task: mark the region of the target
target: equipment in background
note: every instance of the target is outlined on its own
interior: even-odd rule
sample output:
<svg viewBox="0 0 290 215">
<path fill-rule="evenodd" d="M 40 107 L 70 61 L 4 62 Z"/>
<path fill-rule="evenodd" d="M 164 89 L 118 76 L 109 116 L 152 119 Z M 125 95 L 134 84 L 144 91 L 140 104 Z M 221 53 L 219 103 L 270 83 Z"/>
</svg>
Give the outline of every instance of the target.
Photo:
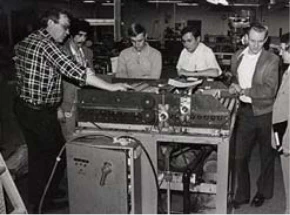
<svg viewBox="0 0 290 215">
<path fill-rule="evenodd" d="M 0 152 L 0 213 L 2 214 L 6 214 L 10 213 L 15 214 L 27 214 L 27 211 L 25 206 L 14 182 L 11 176 L 3 158 Z M 9 210 L 7 202 L 11 203 L 8 205 L 10 206 L 11 204 L 12 208 L 13 209 L 10 208 Z"/>
<path fill-rule="evenodd" d="M 140 157 L 141 149 L 137 143 L 129 141 L 123 138 L 113 140 L 113 138 L 99 135 L 100 136 L 91 136 L 85 137 L 75 140 L 68 144 L 66 149 L 67 155 L 68 184 L 69 192 L 69 205 L 70 213 L 77 214 L 77 213 L 88 214 L 134 214 L 141 213 L 141 168 Z"/>
<path fill-rule="evenodd" d="M 141 82 L 133 83 L 134 91 L 122 92 L 109 92 L 96 89 L 82 89 L 78 91 L 77 120 L 79 127 L 93 127 L 123 129 L 145 131 L 150 131 L 155 130 L 159 132 L 190 133 L 193 128 L 205 128 L 225 130 L 229 130 L 229 126 L 230 118 L 235 106 L 235 98 L 227 96 L 227 88 L 222 83 L 210 82 L 205 81 L 196 89 L 175 89 L 165 84 L 161 84 L 157 82 L 146 82 Z"/>
</svg>

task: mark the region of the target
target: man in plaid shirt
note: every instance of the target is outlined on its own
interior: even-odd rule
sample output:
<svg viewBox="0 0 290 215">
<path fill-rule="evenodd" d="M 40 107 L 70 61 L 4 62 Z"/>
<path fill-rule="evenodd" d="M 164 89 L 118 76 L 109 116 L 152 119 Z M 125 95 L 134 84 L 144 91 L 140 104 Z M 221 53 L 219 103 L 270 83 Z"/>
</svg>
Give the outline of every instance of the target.
<svg viewBox="0 0 290 215">
<path fill-rule="evenodd" d="M 60 45 L 69 33 L 70 20 L 68 14 L 64 11 L 57 9 L 51 9 L 45 13 L 41 21 L 43 27 L 37 31 L 32 33 L 22 41 L 15 45 L 15 65 L 17 77 L 17 89 L 18 95 L 14 107 L 16 115 L 24 134 L 28 148 L 29 182 L 28 181 L 29 198 L 29 202 L 32 208 L 32 212 L 37 212 L 41 198 L 53 167 L 55 160 L 59 153 L 65 142 L 57 116 L 57 111 L 62 99 L 62 75 L 73 79 L 78 82 L 80 86 L 88 85 L 110 91 L 124 91 L 130 87 L 129 85 L 120 83 L 110 84 L 95 76 L 91 70 L 75 63 L 61 50 Z M 59 183 L 63 175 L 65 166 L 65 159 L 62 158 L 57 168 L 45 201 L 43 209 L 49 209 L 53 198 L 56 197 Z"/>
</svg>

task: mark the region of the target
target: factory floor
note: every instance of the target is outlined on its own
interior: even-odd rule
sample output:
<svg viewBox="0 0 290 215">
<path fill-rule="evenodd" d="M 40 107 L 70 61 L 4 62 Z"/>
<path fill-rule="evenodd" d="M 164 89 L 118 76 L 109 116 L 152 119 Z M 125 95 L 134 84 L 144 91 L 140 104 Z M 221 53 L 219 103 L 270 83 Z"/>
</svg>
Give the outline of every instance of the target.
<svg viewBox="0 0 290 215">
<path fill-rule="evenodd" d="M 0 147 L 1 153 L 5 159 L 15 151 L 20 145 L 24 144 L 24 140 L 12 110 L 12 107 L 14 91 L 13 84 L 0 78 Z M 232 212 L 238 214 L 280 214 L 284 212 L 285 205 L 284 188 L 283 184 L 281 168 L 279 160 L 277 156 L 276 162 L 275 175 L 275 186 L 274 197 L 271 199 L 266 201 L 261 207 L 257 208 L 246 205 L 243 206 L 239 209 Z M 255 180 L 257 179 L 259 171 L 259 154 L 256 146 L 253 152 L 252 157 L 250 164 L 250 168 L 252 181 L 252 197 L 256 191 Z M 25 204 L 27 203 L 27 177 L 23 176 L 15 181 L 21 196 Z M 68 207 L 59 210 L 55 210 L 49 211 L 46 213 L 55 214 L 65 214 L 69 213 Z M 180 198 L 177 198 L 172 205 L 180 205 L 182 208 L 182 202 Z"/>
</svg>

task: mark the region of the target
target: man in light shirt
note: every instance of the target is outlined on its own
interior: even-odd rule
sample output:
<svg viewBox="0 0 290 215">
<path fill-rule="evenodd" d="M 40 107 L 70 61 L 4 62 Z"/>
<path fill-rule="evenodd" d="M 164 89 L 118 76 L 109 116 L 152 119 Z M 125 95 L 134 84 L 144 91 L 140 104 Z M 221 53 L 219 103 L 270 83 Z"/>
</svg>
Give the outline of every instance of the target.
<svg viewBox="0 0 290 215">
<path fill-rule="evenodd" d="M 121 78 L 130 78 L 151 79 L 159 79 L 161 75 L 162 65 L 162 57 L 160 52 L 156 49 L 152 47 L 146 42 L 147 38 L 147 34 L 145 29 L 141 24 L 133 23 L 128 30 L 128 35 L 130 38 L 132 45 L 133 46 L 123 50 L 120 54 L 118 61 L 117 69 L 116 73 L 116 77 Z"/>
<path fill-rule="evenodd" d="M 192 27 L 185 27 L 181 32 L 182 41 L 184 48 L 181 53 L 176 67 L 178 75 L 180 76 L 182 75 L 188 77 L 216 77 L 222 74 L 222 70 L 216 60 L 216 58 L 212 50 L 200 41 L 201 39 L 200 31 Z"/>
<path fill-rule="evenodd" d="M 237 118 L 235 130 L 235 144 L 236 148 L 235 153 L 235 169 L 237 177 L 237 187 L 233 204 L 234 208 L 239 208 L 243 204 L 249 203 L 250 199 L 250 176 L 248 167 L 252 149 L 256 142 L 258 143 L 260 152 L 261 166 L 260 174 L 257 183 L 257 192 L 252 200 L 251 205 L 257 207 L 262 206 L 265 200 L 273 197 L 274 177 L 275 152 L 271 146 L 271 137 L 272 111 L 278 84 L 278 70 L 279 60 L 278 56 L 264 50 L 263 47 L 268 38 L 268 28 L 259 23 L 252 23 L 246 36 L 248 40 L 248 45 L 244 50 L 240 50 L 233 55 L 231 63 L 231 71 L 233 75 L 233 82 L 230 87 L 230 93 L 238 95 L 240 100 L 240 105 L 237 114 Z"/>
</svg>

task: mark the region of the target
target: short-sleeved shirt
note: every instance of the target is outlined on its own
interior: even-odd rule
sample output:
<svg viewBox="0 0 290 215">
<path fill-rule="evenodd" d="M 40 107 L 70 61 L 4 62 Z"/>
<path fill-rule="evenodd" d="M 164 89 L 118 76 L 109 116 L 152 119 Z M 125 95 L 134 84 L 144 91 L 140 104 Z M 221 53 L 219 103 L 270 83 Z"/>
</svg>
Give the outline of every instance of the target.
<svg viewBox="0 0 290 215">
<path fill-rule="evenodd" d="M 162 60 L 161 53 L 157 50 L 153 48 L 147 43 L 145 47 L 139 52 L 133 47 L 128 48 L 122 51 L 118 59 L 118 63 L 117 68 L 116 77 L 123 78 L 140 78 L 155 79 L 159 79 L 161 75 L 162 64 Z"/>
<path fill-rule="evenodd" d="M 55 42 L 46 29 L 41 29 L 35 32 L 34 32 L 14 46 L 15 56 L 15 63 L 17 82 L 17 90 L 20 98 L 25 101 L 37 105 L 53 105 L 60 104 L 62 97 L 62 74 L 77 81 L 82 85 L 84 85 L 86 80 L 86 68 L 79 65 L 74 62 L 64 53 L 56 42 Z"/>
<path fill-rule="evenodd" d="M 218 69 L 219 71 L 219 76 L 222 72 L 222 71 L 219 65 L 216 60 L 216 58 L 211 48 L 207 47 L 206 45 L 201 42 L 200 42 L 197 47 L 195 51 L 192 53 L 188 51 L 184 48 L 181 53 L 178 60 L 177 67 L 176 65 L 177 70 L 184 69 L 190 71 L 194 71 L 210 69 Z"/>
</svg>

